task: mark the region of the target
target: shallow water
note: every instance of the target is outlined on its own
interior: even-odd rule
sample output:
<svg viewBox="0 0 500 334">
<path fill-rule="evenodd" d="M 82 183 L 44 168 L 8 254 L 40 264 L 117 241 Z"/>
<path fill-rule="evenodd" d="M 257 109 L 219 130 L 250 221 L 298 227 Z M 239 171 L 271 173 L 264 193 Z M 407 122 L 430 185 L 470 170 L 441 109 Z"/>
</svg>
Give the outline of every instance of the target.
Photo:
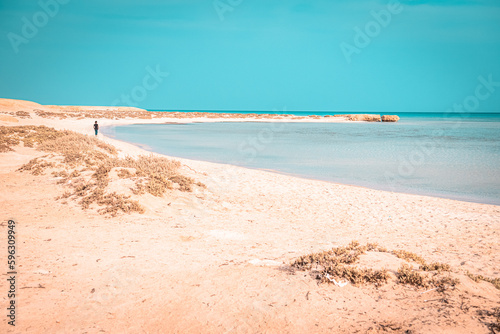
<svg viewBox="0 0 500 334">
<path fill-rule="evenodd" d="M 500 114 L 483 114 L 465 118 L 441 114 L 398 114 L 403 118 L 397 123 L 259 123 L 255 122 L 235 123 L 230 122 L 214 123 L 135 125 L 103 128 L 103 132 L 120 140 L 145 145 L 153 151 L 173 156 L 277 171 L 304 177 L 394 191 L 427 195 L 500 205 Z"/>
</svg>

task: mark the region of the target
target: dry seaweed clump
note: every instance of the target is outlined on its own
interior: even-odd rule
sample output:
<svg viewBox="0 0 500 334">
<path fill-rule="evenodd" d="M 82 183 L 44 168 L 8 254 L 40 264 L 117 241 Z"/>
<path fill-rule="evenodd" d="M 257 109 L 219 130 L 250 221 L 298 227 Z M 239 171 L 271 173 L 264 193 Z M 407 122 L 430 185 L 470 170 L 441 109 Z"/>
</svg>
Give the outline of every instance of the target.
<svg viewBox="0 0 500 334">
<path fill-rule="evenodd" d="M 109 174 L 112 169 L 116 167 L 118 177 L 133 180 L 135 185 L 133 194 L 142 194 L 147 192 L 155 196 L 162 196 L 170 189 L 184 191 L 192 191 L 194 186 L 201 186 L 194 180 L 179 173 L 180 163 L 163 157 L 147 156 L 140 156 L 136 158 L 118 158 L 116 148 L 92 136 L 87 136 L 69 131 L 59 131 L 45 127 L 0 127 L 0 134 L 1 142 L 10 149 L 21 142 L 28 143 L 42 151 L 51 152 L 51 154 L 36 158 L 21 167 L 18 171 L 40 175 L 48 171 L 54 176 L 60 178 L 58 184 L 64 184 L 72 190 L 61 198 L 72 198 L 78 202 L 84 210 L 95 205 L 100 213 L 114 215 L 120 212 L 128 213 L 135 212 L 144 213 L 145 209 L 138 202 L 125 195 L 106 191 L 110 178 Z M 134 169 L 135 173 L 129 171 Z"/>
<path fill-rule="evenodd" d="M 347 280 L 354 284 L 371 283 L 377 285 L 387 282 L 389 276 L 386 270 L 361 269 L 352 265 L 359 260 L 359 256 L 365 253 L 368 249 L 372 250 L 376 250 L 377 246 L 373 244 L 365 246 L 361 246 L 358 242 L 354 241 L 345 247 L 337 247 L 330 250 L 311 254 L 300 257 L 291 264 L 292 267 L 301 270 L 314 270 L 318 272 L 317 277 L 322 282 L 334 282 L 335 277 Z"/>
</svg>

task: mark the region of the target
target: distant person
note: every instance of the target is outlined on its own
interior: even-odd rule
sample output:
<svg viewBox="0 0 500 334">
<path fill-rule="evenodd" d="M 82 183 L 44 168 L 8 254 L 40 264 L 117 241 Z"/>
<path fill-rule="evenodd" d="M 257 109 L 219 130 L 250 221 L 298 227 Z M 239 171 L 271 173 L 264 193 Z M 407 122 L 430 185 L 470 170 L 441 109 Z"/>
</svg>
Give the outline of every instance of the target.
<svg viewBox="0 0 500 334">
<path fill-rule="evenodd" d="M 95 134 L 97 137 L 98 133 L 99 126 L 96 120 L 94 126 Z"/>
</svg>

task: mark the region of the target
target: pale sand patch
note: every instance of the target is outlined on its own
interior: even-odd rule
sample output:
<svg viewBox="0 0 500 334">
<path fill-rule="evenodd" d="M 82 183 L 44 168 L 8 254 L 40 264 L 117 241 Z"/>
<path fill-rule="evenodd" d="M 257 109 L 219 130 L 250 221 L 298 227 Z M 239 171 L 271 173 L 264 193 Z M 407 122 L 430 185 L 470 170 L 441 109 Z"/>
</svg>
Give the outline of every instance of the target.
<svg viewBox="0 0 500 334">
<path fill-rule="evenodd" d="M 4 115 L 0 115 L 0 122 L 8 122 L 13 123 L 17 123 L 20 121 L 16 118 L 11 116 Z"/>
<path fill-rule="evenodd" d="M 83 211 L 74 203 L 53 200 L 65 191 L 51 175 L 37 176 L 14 171 L 22 164 L 43 153 L 23 147 L 0 155 L 0 234 L 6 235 L 5 219 L 14 218 L 17 222 L 19 264 L 18 325 L 14 331 L 2 321 L 0 331 L 38 333 L 97 332 L 260 333 L 351 333 L 357 331 L 368 333 L 402 332 L 409 329 L 417 333 L 488 333 L 486 326 L 479 321 L 478 310 L 492 310 L 500 301 L 500 293 L 489 283 L 475 283 L 461 274 L 461 283 L 455 291 L 441 294 L 436 291 L 426 292 L 390 283 L 381 287 L 320 285 L 306 272 L 297 272 L 293 275 L 272 264 L 289 263 L 300 255 L 344 245 L 353 240 L 376 242 L 389 249 L 404 249 L 415 252 L 428 260 L 449 263 L 460 273 L 466 270 L 492 277 L 500 277 L 500 247 L 498 240 L 500 229 L 500 207 L 421 196 L 379 191 L 218 164 L 180 159 L 184 173 L 206 184 L 207 189 L 186 194 L 173 191 L 163 198 L 146 195 L 142 199 L 147 207 L 146 214 L 123 215 L 106 219 L 92 211 Z M 19 124 L 45 125 L 92 135 L 92 119 L 59 119 L 39 117 L 32 113 L 32 119 L 20 119 Z M 395 269 L 402 261 L 387 253 L 369 253 L 361 258 L 360 266 Z M 117 146 L 122 156 L 148 153 L 136 146 L 100 136 L 102 140 Z M 100 124 L 133 124 L 135 119 L 115 120 L 98 119 Z M 125 191 L 126 185 L 113 173 L 113 186 Z M 6 242 L 0 242 L 0 262 L 6 263 Z M 2 278 L 0 290 L 7 291 Z M 3 306 L 8 298 L 2 294 Z M 162 120 L 140 120 L 154 123 Z"/>
</svg>

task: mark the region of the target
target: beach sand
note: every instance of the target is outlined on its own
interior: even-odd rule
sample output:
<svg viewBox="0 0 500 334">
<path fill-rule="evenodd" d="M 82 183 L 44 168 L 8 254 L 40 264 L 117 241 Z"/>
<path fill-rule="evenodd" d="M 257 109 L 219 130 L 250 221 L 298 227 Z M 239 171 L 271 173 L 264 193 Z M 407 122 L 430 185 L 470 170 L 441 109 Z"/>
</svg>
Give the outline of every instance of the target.
<svg viewBox="0 0 500 334">
<path fill-rule="evenodd" d="M 500 307 L 500 291 L 488 282 L 471 280 L 465 272 L 492 278 L 500 277 L 500 206 L 381 191 L 307 179 L 227 165 L 180 159 L 182 172 L 207 186 L 190 192 L 170 191 L 161 199 L 148 194 L 141 199 L 147 212 L 106 217 L 93 210 L 83 210 L 74 202 L 55 201 L 65 190 L 52 175 L 33 175 L 15 170 L 43 152 L 19 145 L 13 152 L 0 153 L 0 194 L 1 226 L 0 261 L 3 267 L 0 286 L 3 314 L 8 304 L 6 279 L 7 219 L 16 220 L 18 269 L 16 327 L 8 326 L 2 314 L 0 332 L 19 333 L 402 333 L 494 333 L 495 309 Z M 440 291 L 399 284 L 394 274 L 403 261 L 389 252 L 368 252 L 361 256 L 359 266 L 373 268 L 387 268 L 391 274 L 389 282 L 378 287 L 370 284 L 340 286 L 318 282 L 309 271 L 292 271 L 288 265 L 301 255 L 347 245 L 353 240 L 376 243 L 390 250 L 407 250 L 420 255 L 428 261 L 449 263 L 453 269 L 449 275 L 461 281 L 456 287 Z M 0 126 L 41 125 L 93 135 L 92 122 L 97 119 L 101 125 L 165 122 L 205 121 L 198 118 L 96 118 L 89 109 L 80 107 L 79 111 L 89 116 L 59 117 L 77 110 L 0 100 Z M 99 135 L 100 139 L 119 148 L 123 157 L 150 153 L 136 146 Z M 127 191 L 119 178 L 112 178 L 112 186 Z M 131 115 L 138 110 L 117 110 Z"/>
</svg>

